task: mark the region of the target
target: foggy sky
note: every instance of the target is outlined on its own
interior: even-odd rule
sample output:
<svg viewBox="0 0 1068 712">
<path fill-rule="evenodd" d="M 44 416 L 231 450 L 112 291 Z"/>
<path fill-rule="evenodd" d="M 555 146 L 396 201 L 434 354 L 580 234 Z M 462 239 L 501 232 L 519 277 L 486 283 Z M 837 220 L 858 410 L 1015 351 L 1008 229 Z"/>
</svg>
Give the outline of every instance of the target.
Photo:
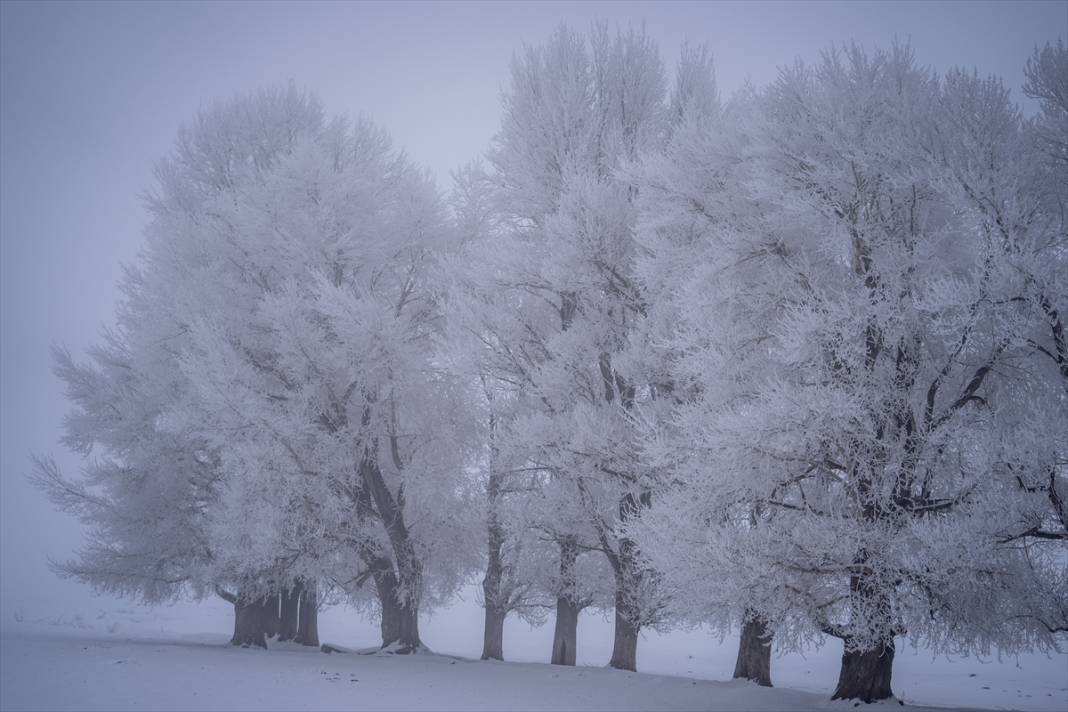
<svg viewBox="0 0 1068 712">
<path fill-rule="evenodd" d="M 869 47 L 909 39 L 920 63 L 941 70 L 955 64 L 1002 76 L 1019 100 L 1023 65 L 1034 46 L 1068 36 L 1068 2 L 667 3 L 385 4 L 30 3 L 0 2 L 0 627 L 11 626 L 16 609 L 28 616 L 55 614 L 86 602 L 88 588 L 56 579 L 46 568 L 45 557 L 67 558 L 81 541 L 79 524 L 57 512 L 26 481 L 30 452 L 53 455 L 69 474 L 80 464 L 57 443 L 66 406 L 58 380 L 50 373 L 49 345 L 58 342 L 80 355 L 113 320 L 120 263 L 135 258 L 147 218 L 137 197 L 151 185 L 151 163 L 170 149 L 179 125 L 212 99 L 290 79 L 320 95 L 328 113 L 366 114 L 387 128 L 414 160 L 432 169 L 445 189 L 450 171 L 485 151 L 496 128 L 509 58 L 524 42 L 539 43 L 563 20 L 582 30 L 598 17 L 623 26 L 643 24 L 658 42 L 669 70 L 683 40 L 710 45 L 720 86 L 725 96 L 748 80 L 762 86 L 797 56 L 814 61 L 822 48 L 852 40 Z"/>
</svg>

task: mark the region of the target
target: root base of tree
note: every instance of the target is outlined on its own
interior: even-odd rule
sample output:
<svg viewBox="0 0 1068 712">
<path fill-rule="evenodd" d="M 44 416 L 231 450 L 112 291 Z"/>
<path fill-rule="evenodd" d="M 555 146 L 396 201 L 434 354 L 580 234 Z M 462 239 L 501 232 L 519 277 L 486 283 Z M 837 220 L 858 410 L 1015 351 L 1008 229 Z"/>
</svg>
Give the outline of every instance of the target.
<svg viewBox="0 0 1068 712">
<path fill-rule="evenodd" d="M 753 618 L 743 624 L 735 670 L 733 675 L 734 679 L 747 679 L 761 686 L 772 687 L 770 670 L 771 662 L 771 637 L 767 630 L 766 623 L 759 618 Z"/>
<path fill-rule="evenodd" d="M 843 653 L 839 680 L 831 699 L 854 699 L 866 703 L 890 699 L 894 697 L 891 688 L 892 669 L 895 650 L 892 642 L 876 649 L 864 651 L 847 651 Z"/>
</svg>

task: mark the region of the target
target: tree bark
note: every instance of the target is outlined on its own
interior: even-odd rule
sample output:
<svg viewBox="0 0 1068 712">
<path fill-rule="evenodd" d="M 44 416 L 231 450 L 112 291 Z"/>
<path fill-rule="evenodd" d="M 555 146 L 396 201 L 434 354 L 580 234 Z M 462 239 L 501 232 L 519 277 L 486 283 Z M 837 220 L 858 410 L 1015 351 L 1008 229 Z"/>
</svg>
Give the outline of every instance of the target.
<svg viewBox="0 0 1068 712">
<path fill-rule="evenodd" d="M 376 576 L 376 585 L 378 589 L 382 614 L 382 648 L 394 647 L 397 654 L 410 654 L 418 651 L 422 646 L 418 628 L 418 607 L 405 600 L 397 577 L 390 571 Z"/>
<path fill-rule="evenodd" d="M 280 608 L 280 594 L 272 594 L 262 601 L 263 617 L 265 632 L 268 638 L 276 636 L 279 632 L 281 627 Z"/>
<path fill-rule="evenodd" d="M 615 635 L 612 657 L 609 664 L 613 668 L 636 671 L 636 649 L 641 626 L 641 603 L 639 599 L 643 578 L 649 574 L 639 565 L 637 544 L 627 536 L 619 539 L 618 553 L 608 557 L 615 573 L 616 592 L 615 597 Z M 636 516 L 640 507 L 647 507 L 650 503 L 650 496 L 647 492 L 635 497 L 633 493 L 628 493 L 621 498 L 619 505 L 620 522 L 628 522 Z"/>
<path fill-rule="evenodd" d="M 396 615 L 396 607 L 386 603 L 393 600 L 398 585 L 392 560 L 375 546 L 365 543 L 360 547 L 360 555 L 375 584 L 381 615 L 380 621 L 381 647 L 385 648 L 390 642 L 398 640 L 400 632 L 400 625 Z M 375 513 L 369 487 L 364 483 L 359 488 L 357 498 L 357 516 L 363 519 Z"/>
<path fill-rule="evenodd" d="M 850 650 L 849 641 L 844 641 L 845 649 L 843 653 L 839 678 L 832 699 L 857 699 L 866 703 L 892 698 L 891 682 L 893 661 L 895 653 L 894 641 L 891 639 L 876 648 L 862 651 Z"/>
<path fill-rule="evenodd" d="M 395 575 L 392 570 L 392 565 L 389 561 L 387 568 L 378 570 L 374 575 L 375 583 L 380 605 L 381 613 L 380 627 L 381 637 L 381 646 L 383 649 L 400 638 L 400 623 L 397 613 L 397 607 L 392 603 L 396 594 L 397 584 Z"/>
<path fill-rule="evenodd" d="M 859 699 L 866 703 L 893 697 L 891 686 L 892 668 L 895 651 L 893 631 L 888 629 L 876 638 L 877 644 L 861 650 L 847 633 L 840 635 L 844 646 L 839 679 L 832 699 Z M 854 614 L 870 617 L 877 617 L 880 613 L 891 609 L 888 592 L 884 584 L 866 573 L 875 568 L 869 551 L 861 547 L 855 557 L 855 565 L 858 571 L 850 577 L 850 590 L 854 600 Z M 874 508 L 868 511 L 873 520 L 879 514 Z"/>
<path fill-rule="evenodd" d="M 766 621 L 758 616 L 751 616 L 745 620 L 742 627 L 740 643 L 733 678 L 749 679 L 761 686 L 772 687 L 770 671 L 772 637 L 768 630 Z"/>
<path fill-rule="evenodd" d="M 499 520 L 496 508 L 500 492 L 500 474 L 490 473 L 487 491 L 489 506 L 489 515 L 487 529 L 487 569 L 482 583 L 485 612 L 484 635 L 484 644 L 481 660 L 503 660 L 503 630 L 507 609 L 503 606 L 501 586 L 503 574 L 502 552 L 504 540 L 504 532 Z M 495 422 L 491 415 L 490 423 L 492 433 Z"/>
<path fill-rule="evenodd" d="M 278 641 L 290 641 L 296 637 L 299 619 L 299 603 L 302 587 L 302 583 L 298 581 L 291 588 L 285 589 L 281 595 L 281 615 L 278 633 Z"/>
<path fill-rule="evenodd" d="M 405 521 L 402 489 L 395 495 L 385 482 L 377 461 L 377 447 L 370 447 L 365 452 L 359 467 L 359 472 L 363 482 L 369 492 L 389 539 L 393 553 L 396 573 L 394 591 L 382 597 L 383 621 L 388 615 L 396 617 L 398 636 L 387 644 L 397 643 L 397 653 L 406 654 L 415 652 L 423 647 L 418 631 L 418 610 L 422 589 L 422 565 L 418 558 Z M 370 417 L 365 413 L 365 421 Z"/>
<path fill-rule="evenodd" d="M 412 654 L 423 648 L 420 637 L 418 626 L 418 608 L 394 599 L 389 602 L 384 602 L 384 619 L 388 617 L 391 621 L 391 635 L 394 636 L 383 645 L 384 648 L 392 646 L 396 654 Z"/>
<path fill-rule="evenodd" d="M 615 631 L 613 651 L 609 665 L 614 668 L 623 670 L 636 671 L 636 652 L 640 625 L 636 624 L 627 606 L 620 603 L 620 597 L 617 593 L 617 602 L 615 616 Z"/>
<path fill-rule="evenodd" d="M 606 535 L 604 526 L 599 526 L 598 530 L 605 553 L 613 569 L 616 587 L 615 598 L 615 631 L 613 651 L 609 665 L 614 668 L 635 671 L 637 642 L 642 620 L 643 601 L 638 601 L 644 577 L 648 575 L 639 564 L 637 544 L 627 536 L 619 538 L 618 551 L 613 551 Z M 637 389 L 613 368 L 610 353 L 602 353 L 599 357 L 599 365 L 603 382 L 605 403 L 612 403 L 618 395 L 620 405 L 628 412 L 632 409 Z M 618 506 L 619 523 L 626 523 L 634 518 L 642 507 L 648 507 L 651 502 L 651 494 L 647 489 L 637 493 L 629 491 L 621 497 Z"/>
<path fill-rule="evenodd" d="M 572 666 L 576 665 L 577 641 L 578 606 L 565 595 L 557 598 L 556 620 L 551 660 L 551 664 Z"/>
<path fill-rule="evenodd" d="M 269 623 L 268 609 L 263 600 L 251 601 L 245 601 L 239 596 L 234 603 L 235 615 L 234 633 L 230 643 L 234 646 L 267 648 L 268 627 Z"/>
<path fill-rule="evenodd" d="M 487 606 L 485 610 L 484 637 L 484 645 L 481 660 L 503 660 L 503 633 L 506 614 L 493 608 Z"/>
<path fill-rule="evenodd" d="M 557 598 L 556 619 L 551 659 L 551 664 L 575 666 L 576 662 L 577 630 L 579 607 L 574 599 L 576 582 L 575 577 L 575 565 L 577 558 L 577 547 L 574 539 L 569 537 L 560 541 L 560 581 L 562 592 Z"/>
<path fill-rule="evenodd" d="M 576 598 L 576 581 L 575 566 L 578 552 L 575 539 L 571 537 L 566 537 L 560 541 L 560 580 L 561 594 L 557 596 L 556 618 L 551 657 L 551 664 L 572 666 L 576 665 L 577 651 L 577 630 L 579 607 Z M 562 331 L 567 331 L 571 327 L 577 308 L 577 295 L 573 292 L 563 292 L 561 296 L 560 315 Z"/>
<path fill-rule="evenodd" d="M 298 608 L 298 625 L 294 641 L 303 645 L 319 647 L 319 641 L 317 620 L 318 606 L 317 590 L 314 584 L 306 583 L 301 593 Z"/>
</svg>

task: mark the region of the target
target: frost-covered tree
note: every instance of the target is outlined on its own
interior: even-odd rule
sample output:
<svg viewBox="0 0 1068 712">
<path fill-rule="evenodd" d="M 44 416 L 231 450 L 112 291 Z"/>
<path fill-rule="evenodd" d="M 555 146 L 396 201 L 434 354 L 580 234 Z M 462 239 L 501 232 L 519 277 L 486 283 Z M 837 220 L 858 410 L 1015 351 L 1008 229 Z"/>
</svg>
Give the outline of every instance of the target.
<svg viewBox="0 0 1068 712">
<path fill-rule="evenodd" d="M 739 600 L 789 647 L 821 632 L 842 639 L 845 648 L 835 698 L 889 698 L 895 636 L 926 638 L 939 650 L 1052 645 L 1063 611 L 1064 553 L 1009 543 L 1006 514 L 1062 491 L 1026 478 L 1058 477 L 1054 454 L 1063 442 L 1064 402 L 1035 365 L 1035 330 L 1043 311 L 1028 277 L 1035 265 L 1064 262 L 1057 230 L 1028 186 L 1026 143 L 1019 116 L 998 82 L 952 71 L 941 80 L 916 67 L 907 48 L 869 55 L 856 48 L 826 53 L 818 65 L 787 68 L 746 115 L 744 135 L 728 150 L 712 139 L 673 154 L 682 167 L 653 167 L 641 192 L 649 199 L 643 230 L 652 248 L 642 274 L 653 280 L 678 279 L 672 323 L 662 324 L 659 344 L 670 355 L 679 403 L 670 427 L 660 429 L 647 443 L 647 456 L 672 468 L 681 482 L 648 513 L 645 547 L 679 589 L 736 607 Z M 695 267 L 679 262 L 686 249 Z"/>
<path fill-rule="evenodd" d="M 633 275 L 634 184 L 621 170 L 648 151 L 658 149 L 675 120 L 715 101 L 708 59 L 702 52 L 686 52 L 671 101 L 657 47 L 643 32 L 611 32 L 602 24 L 585 36 L 561 27 L 544 45 L 526 48 L 513 62 L 500 131 L 490 154 L 491 212 L 495 216 L 497 240 L 487 251 L 493 307 L 507 301 L 508 312 L 487 310 L 482 327 L 474 329 L 485 350 L 486 378 L 515 395 L 513 414 L 501 428 L 517 466 L 539 470 L 547 496 L 578 505 L 556 509 L 556 520 L 539 524 L 559 545 L 557 625 L 553 662 L 572 663 L 579 602 L 571 592 L 583 589 L 573 577 L 581 552 L 592 549 L 602 552 L 612 574 L 616 635 L 611 665 L 633 670 L 639 630 L 658 620 L 662 605 L 655 574 L 644 566 L 623 525 L 651 500 L 653 481 L 638 455 L 637 406 L 656 391 L 629 353 L 629 337 L 646 306 Z M 560 517 L 578 515 L 571 523 Z"/>
<path fill-rule="evenodd" d="M 521 510 L 510 506 L 512 485 L 501 460 L 499 443 L 501 422 L 514 402 L 509 389 L 502 389 L 486 377 L 487 366 L 482 341 L 488 337 L 483 328 L 483 311 L 495 307 L 491 296 L 484 291 L 485 272 L 481 263 L 470 260 L 487 249 L 494 239 L 494 213 L 490 203 L 492 190 L 481 163 L 474 161 L 453 174 L 453 188 L 450 201 L 454 226 L 460 239 L 446 269 L 453 281 L 449 306 L 451 368 L 470 384 L 474 395 L 471 416 L 475 422 L 484 424 L 482 456 L 476 460 L 475 468 L 484 483 L 484 519 L 486 536 L 485 569 L 479 600 L 485 610 L 484 641 L 481 659 L 504 660 L 503 645 L 504 622 L 509 613 L 537 610 L 529 605 L 529 585 L 515 576 L 516 566 L 523 551 L 521 544 L 524 535 Z"/>
<path fill-rule="evenodd" d="M 223 474 L 218 498 L 210 512 L 208 539 L 215 544 L 211 573 L 218 594 L 236 604 L 235 643 L 265 645 L 264 639 L 278 632 L 287 637 L 292 630 L 294 613 L 305 622 L 300 638 L 306 643 L 317 644 L 313 631 L 317 576 L 304 581 L 285 573 L 294 555 L 282 545 L 282 533 L 265 529 L 235 548 L 226 540 L 247 520 L 233 515 L 229 495 L 236 482 L 224 464 L 226 453 L 204 436 L 202 429 L 182 425 L 184 412 L 198 402 L 196 387 L 180 367 L 193 342 L 196 324 L 207 317 L 250 309 L 263 289 L 239 271 L 243 248 L 238 239 L 239 224 L 232 216 L 243 195 L 259 190 L 279 161 L 325 129 L 319 101 L 289 86 L 218 102 L 181 132 L 174 153 L 157 165 L 158 186 L 148 197 L 153 219 L 143 263 L 145 295 L 152 302 L 145 315 L 146 321 L 168 316 L 181 338 L 168 344 L 169 366 L 183 382 L 160 425 L 165 429 L 193 434 L 207 444 Z M 293 589 L 306 589 L 293 606 Z M 305 615 L 300 617 L 300 598 L 305 600 Z M 285 611 L 284 625 L 278 616 Z"/>
<path fill-rule="evenodd" d="M 508 241 L 510 226 L 501 217 L 498 190 L 482 165 L 476 162 L 456 174 L 453 209 L 462 244 L 448 270 L 455 281 L 449 304 L 455 370 L 475 385 L 481 406 L 472 413 L 484 426 L 484 452 L 479 469 L 485 490 L 486 570 L 480 595 L 486 618 L 483 659 L 503 659 L 503 622 L 512 612 L 532 623 L 543 622 L 547 610 L 554 607 L 557 612 L 552 661 L 558 664 L 574 664 L 578 613 L 595 602 L 611 607 L 610 600 L 595 594 L 604 588 L 604 570 L 590 562 L 594 539 L 582 512 L 573 506 L 575 495 L 561 496 L 561 480 L 532 460 L 525 438 L 513 428 L 524 413 L 542 406 L 529 388 L 532 363 L 526 342 L 532 335 L 523 327 L 543 309 L 543 302 L 520 289 L 500 285 L 505 275 L 514 274 L 522 257 Z"/>
<path fill-rule="evenodd" d="M 157 186 L 145 198 L 152 218 L 142 259 L 126 270 L 116 328 L 106 333 L 103 345 L 90 350 L 91 362 L 78 364 L 65 351 L 56 352 L 57 374 L 66 384 L 74 408 L 65 422 L 65 444 L 86 457 L 96 451 L 81 480 L 65 480 L 50 460 L 39 461 L 38 480 L 62 507 L 79 516 L 89 527 L 90 544 L 75 560 L 61 566 L 61 570 L 102 589 L 154 602 L 188 592 L 201 597 L 216 589 L 237 572 L 221 572 L 218 563 L 221 552 L 211 534 L 224 476 L 218 451 L 191 430 L 171 426 L 172 415 L 194 394 L 179 366 L 180 355 L 190 342 L 190 328 L 195 315 L 218 310 L 230 297 L 217 282 L 200 283 L 189 268 L 203 246 L 195 226 L 211 218 L 212 205 L 227 201 L 243 178 L 265 168 L 299 138 L 321 127 L 321 110 L 317 102 L 289 86 L 214 104 L 180 132 L 173 154 L 156 165 Z M 249 599 L 231 596 L 239 619 Z"/>
<path fill-rule="evenodd" d="M 422 647 L 418 631 L 419 607 L 452 590 L 466 573 L 464 466 L 467 453 L 463 391 L 436 360 L 437 341 L 443 333 L 440 290 L 434 276 L 435 253 L 448 237 L 438 199 L 430 181 L 391 147 L 384 133 L 364 121 L 348 127 L 337 121 L 274 165 L 269 175 L 219 211 L 221 226 L 239 254 L 214 257 L 227 282 L 249 282 L 258 288 L 256 300 L 247 307 L 205 316 L 193 325 L 193 346 L 182 357 L 182 368 L 198 393 L 183 415 L 183 427 L 198 428 L 219 448 L 228 477 L 222 502 L 242 525 L 225 529 L 232 550 L 259 551 L 264 564 L 281 551 L 294 557 L 290 567 L 303 579 L 316 572 L 321 580 L 353 551 L 362 565 L 347 578 L 354 585 L 374 581 L 382 617 L 383 644 L 407 653 Z"/>
<path fill-rule="evenodd" d="M 112 351 L 146 367 L 139 383 L 110 352 L 98 351 L 96 359 L 116 372 L 113 386 L 145 415 L 119 421 L 134 434 L 116 433 L 122 405 L 83 386 L 95 375 L 61 360 L 60 369 L 83 413 L 70 420 L 75 445 L 98 442 L 115 451 L 114 486 L 130 488 L 126 469 L 146 467 L 132 458 L 171 457 L 175 463 L 149 473 L 194 501 L 149 499 L 167 492 L 159 486 L 145 497 L 157 509 L 177 503 L 198 526 L 171 546 L 203 545 L 198 582 L 236 604 L 235 642 L 261 645 L 274 632 L 314 643 L 314 610 L 326 594 L 361 598 L 365 582 L 374 581 L 384 641 L 408 651 L 419 647 L 418 606 L 452 590 L 465 576 L 463 463 L 467 454 L 461 393 L 434 358 L 443 322 L 432 268 L 435 249 L 448 235 L 431 181 L 391 147 L 387 135 L 366 121 L 325 123 L 318 103 L 290 86 L 218 104 L 181 133 L 174 155 L 157 165 L 158 188 L 148 196 L 153 217 L 146 251 L 132 276 Z M 112 519 L 143 521 L 124 489 L 108 497 L 101 539 L 116 547 Z M 210 501 L 191 487 L 188 469 L 210 479 Z M 168 531 L 142 528 L 142 541 L 168 538 Z M 118 441 L 120 435 L 148 448 L 144 455 Z"/>
</svg>

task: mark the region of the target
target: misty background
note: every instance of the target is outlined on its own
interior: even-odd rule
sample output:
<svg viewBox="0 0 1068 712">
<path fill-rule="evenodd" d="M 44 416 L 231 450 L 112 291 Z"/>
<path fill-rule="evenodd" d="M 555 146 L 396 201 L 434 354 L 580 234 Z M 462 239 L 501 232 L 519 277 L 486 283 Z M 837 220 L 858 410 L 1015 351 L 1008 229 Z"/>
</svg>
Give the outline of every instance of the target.
<svg viewBox="0 0 1068 712">
<path fill-rule="evenodd" d="M 179 126 L 212 99 L 291 79 L 322 97 L 328 113 L 366 114 L 386 128 L 413 159 L 433 171 L 441 190 L 449 189 L 450 171 L 485 152 L 499 123 L 499 101 L 511 56 L 526 42 L 541 42 L 562 20 L 579 29 L 600 18 L 624 27 L 644 25 L 667 58 L 675 58 L 683 41 L 709 44 L 723 97 L 749 82 L 762 86 L 798 56 L 813 61 L 821 50 L 848 37 L 868 47 L 907 39 L 920 63 L 942 70 L 955 63 L 1003 78 L 1027 113 L 1034 109 L 1020 93 L 1024 62 L 1035 46 L 1068 35 L 1068 2 L 1050 2 L 483 3 L 35 3 L 0 2 L 0 541 L 0 629 L 14 625 L 16 616 L 29 620 L 95 608 L 100 603 L 85 585 L 58 579 L 47 568 L 47 558 L 66 559 L 81 544 L 81 525 L 55 510 L 27 480 L 30 453 L 51 454 L 66 471 L 75 472 L 81 461 L 57 443 L 67 406 L 59 381 L 51 374 L 50 344 L 64 345 L 78 357 L 113 321 L 121 264 L 136 259 L 147 217 L 138 196 L 152 185 L 152 162 L 169 151 Z M 202 609 L 183 606 L 183 614 L 195 618 Z M 204 628 L 229 625 L 224 616 Z"/>
</svg>

